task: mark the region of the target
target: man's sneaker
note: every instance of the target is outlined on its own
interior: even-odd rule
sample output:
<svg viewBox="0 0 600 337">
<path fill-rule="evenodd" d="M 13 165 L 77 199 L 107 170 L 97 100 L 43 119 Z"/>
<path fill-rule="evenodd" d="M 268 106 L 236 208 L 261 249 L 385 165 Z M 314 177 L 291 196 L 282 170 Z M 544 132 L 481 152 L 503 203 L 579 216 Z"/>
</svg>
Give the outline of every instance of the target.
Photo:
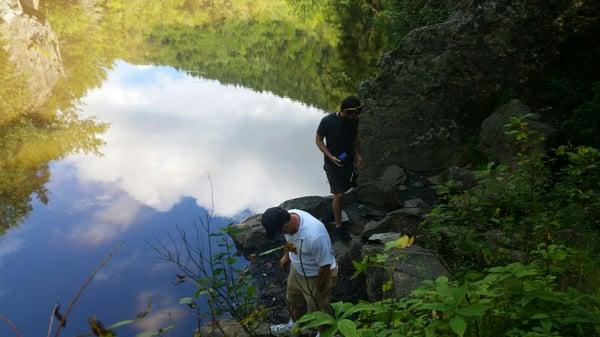
<svg viewBox="0 0 600 337">
<path fill-rule="evenodd" d="M 271 333 L 274 336 L 286 336 L 290 334 L 291 334 L 291 330 L 293 326 L 294 322 L 290 319 L 291 320 L 287 323 L 283 324 L 273 325 L 270 327 Z"/>
<path fill-rule="evenodd" d="M 337 227 L 336 230 L 338 236 L 343 242 L 347 243 L 351 241 L 352 239 L 350 235 L 344 228 L 345 227 Z"/>
</svg>

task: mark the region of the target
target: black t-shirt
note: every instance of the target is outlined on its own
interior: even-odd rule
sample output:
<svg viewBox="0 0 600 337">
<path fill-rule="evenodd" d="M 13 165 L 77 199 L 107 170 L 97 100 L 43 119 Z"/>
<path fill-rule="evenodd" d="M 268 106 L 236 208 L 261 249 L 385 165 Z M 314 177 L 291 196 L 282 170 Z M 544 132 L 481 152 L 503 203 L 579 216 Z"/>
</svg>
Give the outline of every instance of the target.
<svg viewBox="0 0 600 337">
<path fill-rule="evenodd" d="M 349 119 L 343 119 L 335 113 L 330 113 L 321 119 L 316 133 L 325 138 L 325 143 L 327 148 L 333 156 L 340 158 L 341 153 L 346 153 L 346 158 L 342 161 L 344 165 L 353 165 L 354 161 L 355 147 L 355 141 L 358 131 L 358 119 L 353 120 Z M 325 164 L 331 164 L 328 158 L 325 155 Z"/>
</svg>

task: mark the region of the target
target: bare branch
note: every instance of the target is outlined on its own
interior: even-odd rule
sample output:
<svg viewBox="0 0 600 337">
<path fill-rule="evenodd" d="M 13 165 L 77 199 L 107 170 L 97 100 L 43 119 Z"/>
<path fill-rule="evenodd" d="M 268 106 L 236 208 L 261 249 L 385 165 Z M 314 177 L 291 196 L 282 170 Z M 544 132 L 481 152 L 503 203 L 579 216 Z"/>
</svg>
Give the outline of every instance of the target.
<svg viewBox="0 0 600 337">
<path fill-rule="evenodd" d="M 22 337 L 21 333 L 19 331 L 13 323 L 7 318 L 2 315 L 0 315 L 0 320 L 5 321 L 8 325 L 13 331 L 17 337 Z"/>
<path fill-rule="evenodd" d="M 58 337 L 62 329 L 63 324 L 67 319 L 69 315 L 75 304 L 82 294 L 85 289 L 102 268 L 106 265 L 124 244 L 124 242 L 120 242 L 104 259 L 101 263 L 85 281 L 80 288 L 73 299 L 70 302 L 64 314 L 63 319 L 59 322 L 61 323 L 58 327 L 54 337 Z"/>
</svg>

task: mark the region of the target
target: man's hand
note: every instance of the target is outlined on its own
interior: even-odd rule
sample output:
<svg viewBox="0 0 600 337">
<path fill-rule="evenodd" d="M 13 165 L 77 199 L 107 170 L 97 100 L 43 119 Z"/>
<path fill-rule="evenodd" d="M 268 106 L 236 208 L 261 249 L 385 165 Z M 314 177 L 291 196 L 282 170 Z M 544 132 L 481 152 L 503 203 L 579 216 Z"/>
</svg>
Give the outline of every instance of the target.
<svg viewBox="0 0 600 337">
<path fill-rule="evenodd" d="M 364 159 L 361 154 L 356 154 L 356 167 L 360 168 L 361 169 L 363 168 L 365 163 L 364 164 Z"/>
<path fill-rule="evenodd" d="M 281 258 L 279 262 L 281 267 L 285 269 L 289 266 L 290 262 L 290 259 L 288 255 L 286 254 Z"/>
<path fill-rule="evenodd" d="M 343 167 L 342 161 L 338 158 L 332 155 L 330 156 L 329 157 L 329 158 L 335 165 L 339 167 Z"/>
</svg>

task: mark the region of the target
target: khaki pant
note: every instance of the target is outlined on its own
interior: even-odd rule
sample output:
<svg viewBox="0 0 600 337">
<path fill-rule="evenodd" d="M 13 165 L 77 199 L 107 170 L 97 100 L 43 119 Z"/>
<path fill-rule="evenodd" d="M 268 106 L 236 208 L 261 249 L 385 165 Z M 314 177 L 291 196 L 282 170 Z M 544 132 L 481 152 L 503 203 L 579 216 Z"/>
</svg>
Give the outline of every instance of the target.
<svg viewBox="0 0 600 337">
<path fill-rule="evenodd" d="M 291 266 L 287 281 L 287 299 L 293 320 L 296 321 L 303 315 L 308 312 L 317 311 L 321 311 L 331 313 L 330 300 L 331 292 L 337 282 L 337 268 L 331 270 L 331 277 L 329 287 L 320 293 L 317 289 L 317 277 L 306 277 L 299 273 Z"/>
</svg>

